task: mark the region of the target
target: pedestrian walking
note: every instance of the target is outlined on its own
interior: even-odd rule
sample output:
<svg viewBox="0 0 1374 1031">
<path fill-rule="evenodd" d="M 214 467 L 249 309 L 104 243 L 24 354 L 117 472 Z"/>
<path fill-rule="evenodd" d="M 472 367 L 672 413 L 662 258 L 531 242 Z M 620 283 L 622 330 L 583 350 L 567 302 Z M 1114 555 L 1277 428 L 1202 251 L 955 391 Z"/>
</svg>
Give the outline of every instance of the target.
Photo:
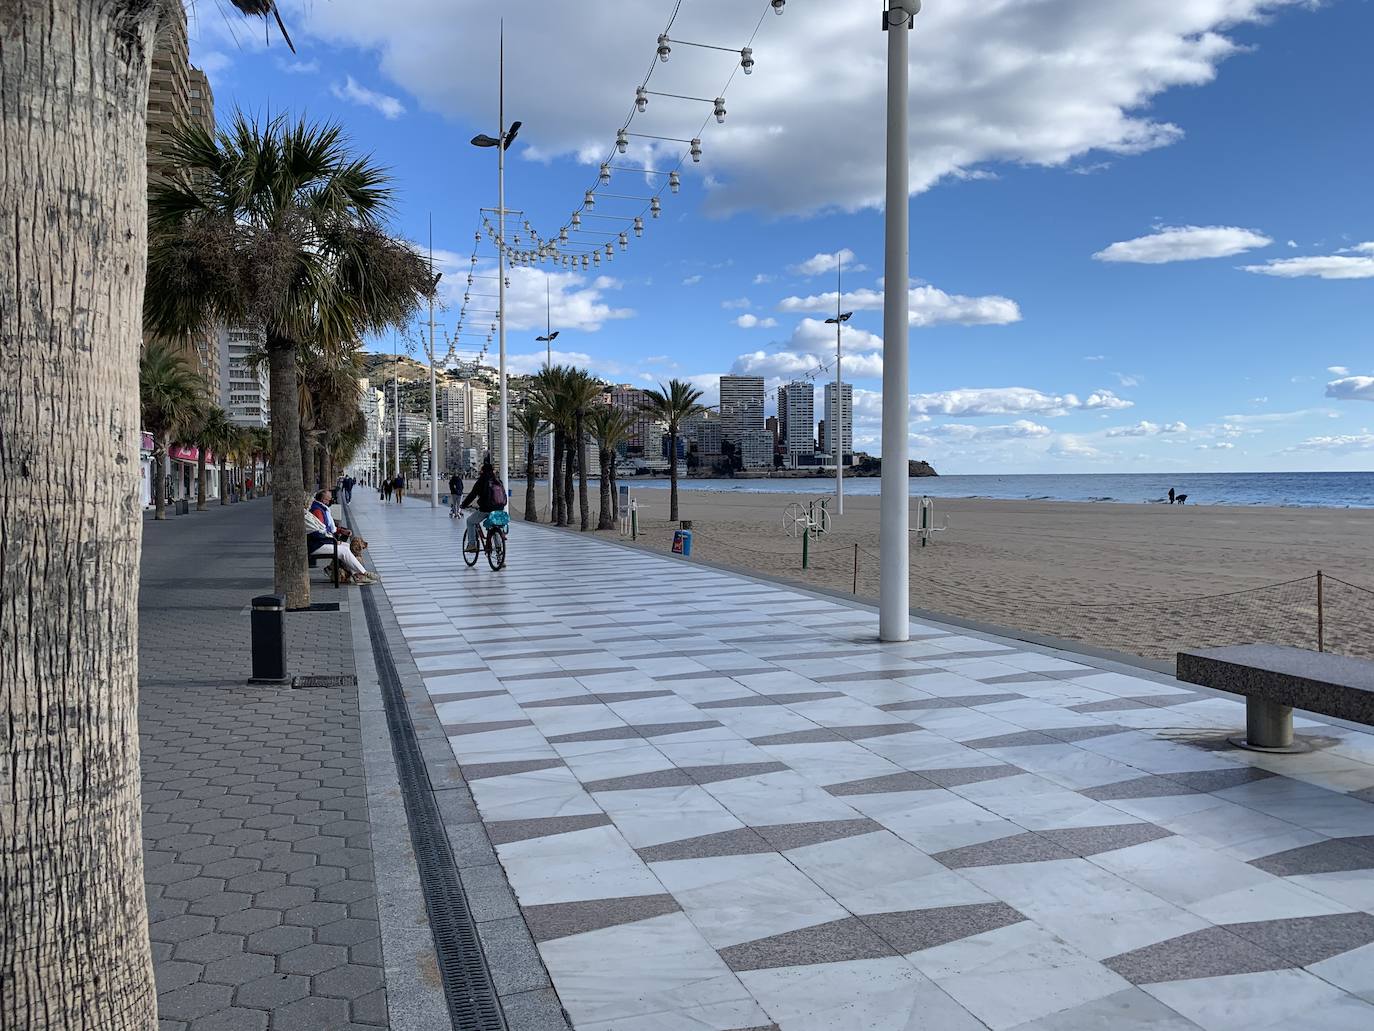
<svg viewBox="0 0 1374 1031">
<path fill-rule="evenodd" d="M 397 504 L 403 503 L 404 494 L 406 485 L 406 481 L 403 475 L 398 474 L 395 479 L 394 486 L 394 491 Z"/>
<path fill-rule="evenodd" d="M 448 482 L 450 513 L 450 518 L 457 518 L 464 489 L 464 482 L 460 473 L 456 471 L 451 474 Z"/>
</svg>

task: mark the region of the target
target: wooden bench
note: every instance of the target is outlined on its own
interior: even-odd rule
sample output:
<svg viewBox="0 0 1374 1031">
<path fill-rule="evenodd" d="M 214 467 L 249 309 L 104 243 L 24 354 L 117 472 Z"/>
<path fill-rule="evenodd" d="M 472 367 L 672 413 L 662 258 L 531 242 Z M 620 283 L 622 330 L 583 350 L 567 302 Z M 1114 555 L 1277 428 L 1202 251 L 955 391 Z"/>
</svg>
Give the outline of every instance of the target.
<svg viewBox="0 0 1374 1031">
<path fill-rule="evenodd" d="M 1294 744 L 1292 714 L 1294 708 L 1374 726 L 1374 662 L 1286 646 L 1251 644 L 1177 653 L 1177 680 L 1246 697 L 1247 723 L 1245 739 L 1231 739 L 1238 745 L 1256 750 L 1284 752 L 1305 751 L 1305 746 Z"/>
</svg>

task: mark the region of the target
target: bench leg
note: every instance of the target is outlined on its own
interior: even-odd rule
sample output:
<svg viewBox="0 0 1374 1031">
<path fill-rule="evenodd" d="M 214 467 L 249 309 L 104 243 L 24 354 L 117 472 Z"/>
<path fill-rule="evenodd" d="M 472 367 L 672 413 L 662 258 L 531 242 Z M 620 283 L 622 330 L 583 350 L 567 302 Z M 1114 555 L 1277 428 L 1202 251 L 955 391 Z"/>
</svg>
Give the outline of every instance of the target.
<svg viewBox="0 0 1374 1031">
<path fill-rule="evenodd" d="M 1232 738 L 1230 742 L 1240 747 L 1257 751 L 1287 753 L 1305 752 L 1310 750 L 1310 745 L 1294 742 L 1292 707 L 1261 699 L 1247 696 L 1247 728 L 1245 738 Z"/>
</svg>

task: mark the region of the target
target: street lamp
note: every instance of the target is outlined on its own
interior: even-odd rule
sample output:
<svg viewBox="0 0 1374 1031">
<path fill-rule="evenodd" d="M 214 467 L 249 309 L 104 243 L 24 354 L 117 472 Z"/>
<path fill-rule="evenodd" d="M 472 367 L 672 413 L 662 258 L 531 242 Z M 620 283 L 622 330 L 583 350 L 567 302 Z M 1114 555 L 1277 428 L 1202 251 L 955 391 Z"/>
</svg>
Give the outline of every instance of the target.
<svg viewBox="0 0 1374 1031">
<path fill-rule="evenodd" d="M 834 405 L 831 414 L 830 430 L 835 455 L 837 514 L 843 515 L 843 418 L 841 355 L 841 326 L 852 318 L 853 312 L 839 312 L 841 297 L 839 270 L 843 259 L 837 254 L 837 316 L 825 320 L 826 325 L 834 324 L 836 328 L 836 369 Z"/>
<path fill-rule="evenodd" d="M 559 335 L 559 331 L 551 331 L 551 290 L 549 280 L 546 275 L 546 335 L 537 337 L 537 342 L 544 342 L 546 346 L 546 371 L 551 369 L 551 344 Z M 552 522 L 554 482 L 556 472 L 553 468 L 554 442 L 554 433 L 551 425 L 547 439 L 547 446 L 548 450 L 547 463 L 549 474 L 549 517 Z"/>
<path fill-rule="evenodd" d="M 518 119 L 506 129 L 504 114 L 504 27 L 501 23 L 498 63 L 498 137 L 482 134 L 476 135 L 470 142 L 476 147 L 497 149 L 498 157 L 498 237 L 505 243 L 504 156 L 514 141 L 522 124 Z M 499 403 L 500 417 L 499 440 L 499 475 L 502 485 L 509 483 L 508 474 L 508 390 L 506 364 L 505 276 L 505 247 L 498 248 L 499 307 Z"/>
<path fill-rule="evenodd" d="M 432 216 L 431 214 L 429 233 L 429 262 L 432 281 L 428 300 L 429 328 L 429 342 L 428 351 L 430 379 L 430 499 L 432 508 L 438 508 L 437 469 L 437 435 L 438 431 L 436 373 L 435 366 L 435 342 L 434 297 L 443 273 L 435 273 L 434 266 L 432 235 Z"/>
<path fill-rule="evenodd" d="M 879 639 L 886 642 L 904 642 L 910 638 L 908 433 L 909 429 L 909 152 L 908 148 L 909 58 L 908 32 L 921 8 L 921 0 L 887 0 L 883 28 L 887 32 L 886 161 L 884 321 L 884 366 L 882 398 L 880 532 L 881 569 Z"/>
</svg>

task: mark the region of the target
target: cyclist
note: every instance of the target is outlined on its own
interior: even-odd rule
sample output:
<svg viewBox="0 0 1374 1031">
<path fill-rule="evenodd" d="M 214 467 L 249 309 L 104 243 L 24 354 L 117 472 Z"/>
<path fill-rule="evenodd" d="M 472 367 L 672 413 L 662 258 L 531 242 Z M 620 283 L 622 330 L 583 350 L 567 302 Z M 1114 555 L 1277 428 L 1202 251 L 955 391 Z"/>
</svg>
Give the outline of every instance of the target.
<svg viewBox="0 0 1374 1031">
<path fill-rule="evenodd" d="M 464 531 L 464 550 L 469 551 L 478 551 L 477 525 L 491 513 L 504 510 L 506 502 L 506 493 L 488 456 L 484 460 L 478 477 L 472 489 L 462 501 L 460 508 L 465 509 L 476 500 L 477 509 L 467 514 Z"/>
</svg>

